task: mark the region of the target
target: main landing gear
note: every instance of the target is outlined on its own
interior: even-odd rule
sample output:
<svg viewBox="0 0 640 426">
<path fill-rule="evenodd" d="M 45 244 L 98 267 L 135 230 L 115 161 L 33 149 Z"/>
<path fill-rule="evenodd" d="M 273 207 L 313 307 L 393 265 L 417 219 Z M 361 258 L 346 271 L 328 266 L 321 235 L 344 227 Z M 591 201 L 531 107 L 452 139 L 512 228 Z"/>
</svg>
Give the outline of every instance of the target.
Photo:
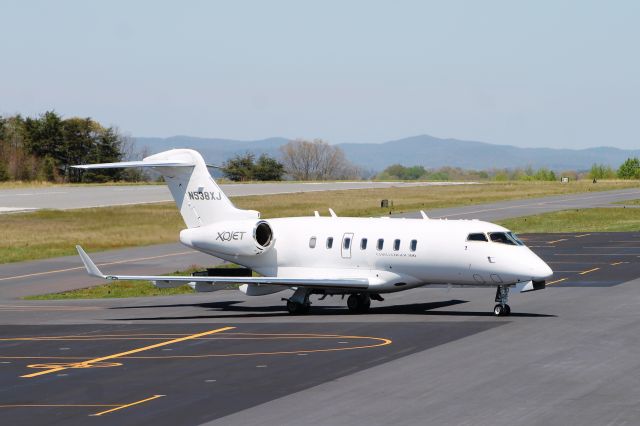
<svg viewBox="0 0 640 426">
<path fill-rule="evenodd" d="M 288 312 L 292 315 L 304 315 L 309 313 L 311 304 L 309 298 L 312 293 L 312 291 L 308 289 L 298 288 L 289 299 L 284 298 L 281 300 L 286 301 L 286 305 Z M 371 300 L 383 301 L 384 299 L 378 294 L 373 294 L 360 293 L 356 294 L 349 294 L 347 301 L 347 306 L 351 314 L 361 314 L 369 311 L 371 304 Z M 321 299 L 323 299 L 327 294 L 325 293 Z"/>
<path fill-rule="evenodd" d="M 511 307 L 507 304 L 508 300 L 509 290 L 509 286 L 502 285 L 497 287 L 495 299 L 496 304 L 494 308 L 494 314 L 497 316 L 508 316 L 511 312 Z"/>
<path fill-rule="evenodd" d="M 287 299 L 284 298 L 281 300 L 286 301 L 286 305 L 288 312 L 292 315 L 303 315 L 309 313 L 311 304 L 309 300 L 309 297 L 311 293 L 309 289 L 301 288 L 297 288 L 291 298 Z"/>
<path fill-rule="evenodd" d="M 371 297 L 367 294 L 351 294 L 347 299 L 347 306 L 350 312 L 356 314 L 362 313 L 366 313 L 369 309 L 371 304 Z"/>
</svg>

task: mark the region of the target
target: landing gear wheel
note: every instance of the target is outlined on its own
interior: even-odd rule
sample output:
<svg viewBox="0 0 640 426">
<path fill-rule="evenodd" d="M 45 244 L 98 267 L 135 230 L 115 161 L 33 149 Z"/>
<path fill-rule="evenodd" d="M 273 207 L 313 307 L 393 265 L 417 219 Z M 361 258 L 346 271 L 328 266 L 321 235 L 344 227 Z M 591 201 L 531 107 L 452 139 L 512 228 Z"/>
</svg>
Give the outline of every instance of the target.
<svg viewBox="0 0 640 426">
<path fill-rule="evenodd" d="M 494 314 L 497 316 L 508 316 L 511 312 L 510 306 L 509 305 L 505 305 L 497 304 L 494 308 Z"/>
<path fill-rule="evenodd" d="M 310 307 L 309 305 L 306 305 L 290 301 L 287 301 L 287 304 L 286 304 L 289 314 L 294 315 L 303 315 L 309 313 Z"/>
<path fill-rule="evenodd" d="M 351 294 L 347 299 L 347 306 L 350 312 L 352 313 L 356 313 L 359 311 L 360 303 L 358 296 L 355 294 Z"/>
<path fill-rule="evenodd" d="M 360 313 L 364 313 L 368 311 L 370 307 L 371 301 L 370 297 L 365 294 L 351 294 L 347 300 L 347 306 L 350 312 L 355 314 Z"/>
</svg>

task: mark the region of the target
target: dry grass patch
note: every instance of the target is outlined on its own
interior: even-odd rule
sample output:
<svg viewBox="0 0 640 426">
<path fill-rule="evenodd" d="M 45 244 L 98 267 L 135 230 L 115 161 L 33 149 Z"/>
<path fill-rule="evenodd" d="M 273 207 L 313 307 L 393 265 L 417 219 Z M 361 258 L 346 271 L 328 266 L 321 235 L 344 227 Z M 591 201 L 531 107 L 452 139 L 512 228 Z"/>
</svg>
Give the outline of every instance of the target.
<svg viewBox="0 0 640 426">
<path fill-rule="evenodd" d="M 43 210 L 30 213 L 0 215 L 0 226 L 3 231 L 0 241 L 0 263 L 47 258 L 75 254 L 75 245 L 79 244 L 90 247 L 92 251 L 113 249 L 141 245 L 146 245 L 176 241 L 184 224 L 174 204 L 164 203 L 61 211 L 55 210 Z"/>
<path fill-rule="evenodd" d="M 317 209 L 325 216 L 329 207 L 334 209 L 339 216 L 379 216 L 394 213 L 455 206 L 487 203 L 504 200 L 536 197 L 637 187 L 638 185 L 628 181 L 602 181 L 596 184 L 586 181 L 580 181 L 563 184 L 556 182 L 495 182 L 476 185 L 431 186 L 334 191 L 238 197 L 233 200 L 238 207 L 260 211 L 265 218 L 310 215 Z M 383 198 L 393 201 L 393 209 L 380 209 L 380 202 Z"/>
</svg>

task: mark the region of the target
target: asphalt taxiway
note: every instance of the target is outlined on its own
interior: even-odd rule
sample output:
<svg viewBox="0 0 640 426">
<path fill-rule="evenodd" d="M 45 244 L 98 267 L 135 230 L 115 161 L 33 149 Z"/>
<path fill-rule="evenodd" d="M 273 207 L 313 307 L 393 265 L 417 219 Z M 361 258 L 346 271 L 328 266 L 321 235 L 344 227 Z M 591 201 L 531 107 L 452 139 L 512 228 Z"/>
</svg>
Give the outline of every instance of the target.
<svg viewBox="0 0 640 426">
<path fill-rule="evenodd" d="M 315 300 L 309 316 L 293 317 L 287 315 L 280 294 L 251 299 L 236 291 L 157 298 L 41 301 L 0 299 L 1 330 L 0 349 L 0 411 L 6 424 L 178 424 L 248 425 L 351 424 L 355 425 L 418 424 L 458 425 L 533 424 L 638 424 L 640 420 L 640 336 L 640 233 L 524 234 L 527 243 L 557 271 L 546 290 L 511 296 L 512 316 L 492 317 L 493 293 L 492 289 L 424 288 L 388 295 L 384 303 L 375 302 L 369 315 L 349 315 L 340 297 Z"/>
</svg>

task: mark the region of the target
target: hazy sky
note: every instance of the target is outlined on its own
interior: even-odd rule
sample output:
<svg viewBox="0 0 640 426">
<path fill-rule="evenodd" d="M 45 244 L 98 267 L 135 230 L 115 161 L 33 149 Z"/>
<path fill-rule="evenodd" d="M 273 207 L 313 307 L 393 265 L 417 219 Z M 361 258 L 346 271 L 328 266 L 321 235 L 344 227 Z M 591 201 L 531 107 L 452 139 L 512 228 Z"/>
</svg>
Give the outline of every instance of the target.
<svg viewBox="0 0 640 426">
<path fill-rule="evenodd" d="M 0 113 L 34 115 L 52 108 L 65 116 L 89 116 L 135 136 L 169 136 L 179 134 L 207 137 L 254 139 L 275 136 L 321 138 L 334 142 L 380 142 L 424 133 L 432 135 L 514 145 L 581 148 L 600 145 L 640 148 L 640 1 L 348 1 L 114 1 L 0 1 Z"/>
</svg>

